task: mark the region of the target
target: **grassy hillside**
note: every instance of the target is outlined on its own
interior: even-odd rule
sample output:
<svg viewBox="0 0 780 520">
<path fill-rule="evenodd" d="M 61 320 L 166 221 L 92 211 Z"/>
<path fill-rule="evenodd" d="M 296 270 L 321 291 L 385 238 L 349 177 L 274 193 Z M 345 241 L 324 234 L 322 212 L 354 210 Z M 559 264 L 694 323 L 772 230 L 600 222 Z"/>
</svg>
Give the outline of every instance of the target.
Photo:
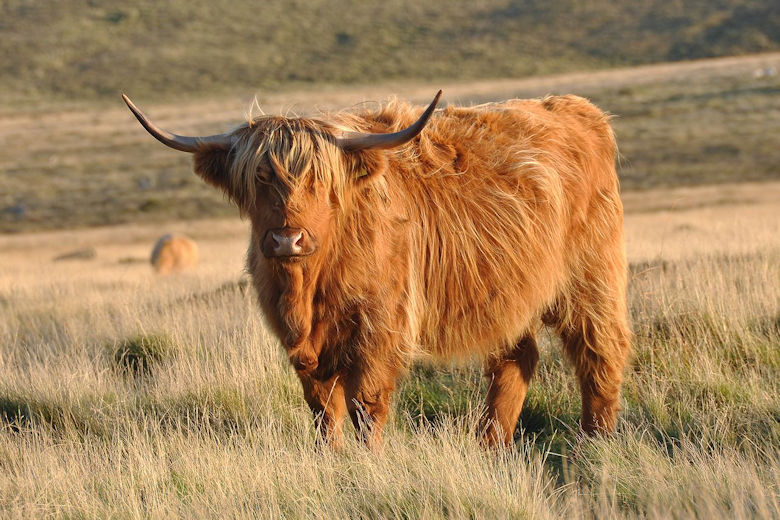
<svg viewBox="0 0 780 520">
<path fill-rule="evenodd" d="M 517 77 L 572 70 L 748 53 L 780 49 L 780 14 L 773 0 L 685 2 L 649 1 L 506 0 L 427 2 L 396 0 L 381 2 L 310 0 L 237 1 L 226 4 L 204 0 L 162 2 L 143 0 L 127 3 L 75 0 L 45 1 L 5 0 L 0 3 L 0 88 L 7 103 L 38 99 L 79 99 L 112 98 L 121 89 L 157 99 L 173 99 L 182 93 L 201 95 L 274 89 L 289 85 L 335 83 L 370 83 L 390 79 L 463 79 Z"/>
<path fill-rule="evenodd" d="M 780 53 L 765 55 L 518 80 L 418 85 L 405 84 L 377 87 L 288 92 L 262 98 L 263 109 L 272 114 L 295 107 L 295 112 L 312 112 L 317 105 L 348 107 L 366 99 L 380 100 L 392 94 L 426 103 L 436 88 L 444 88 L 444 103 L 470 104 L 513 97 L 532 97 L 552 93 L 575 93 L 587 96 L 616 116 L 614 122 L 621 154 L 619 173 L 624 190 L 671 186 L 780 178 L 780 152 L 776 139 L 780 117 L 780 76 L 754 78 L 753 71 L 770 66 L 780 70 Z M 109 109 L 89 103 L 77 109 L 30 109 L 20 106 L 0 114 L 0 202 L 0 232 L 101 225 L 125 222 L 158 222 L 162 220 L 237 215 L 220 194 L 193 175 L 190 156 L 167 149 L 144 132 L 117 96 Z M 157 96 L 134 96 L 135 100 L 163 127 L 180 133 L 207 134 L 221 131 L 241 121 L 249 104 L 247 97 L 227 96 L 204 100 L 156 104 Z"/>
<path fill-rule="evenodd" d="M 475 428 L 486 390 L 479 366 L 443 367 L 417 366 L 401 381 L 381 453 L 367 451 L 349 438 L 342 452 L 316 449 L 311 418 L 297 380 L 280 346 L 269 338 L 252 292 L 239 282 L 248 227 L 237 220 L 178 224 L 201 244 L 201 264 L 195 272 L 167 278 L 156 277 L 144 260 L 161 230 L 160 224 L 0 237 L 0 497 L 0 517 L 149 518 L 194 517 L 245 518 L 647 518 L 766 519 L 780 517 L 780 232 L 777 211 L 780 183 L 638 192 L 626 196 L 626 233 L 631 272 L 628 302 L 635 335 L 633 360 L 625 378 L 618 434 L 606 440 L 578 437 L 579 395 L 575 377 L 552 333 L 540 332 L 542 356 L 524 408 L 514 450 L 491 454 L 477 445 Z M 96 249 L 94 258 L 55 262 L 51 258 L 77 246 Z"/>
</svg>

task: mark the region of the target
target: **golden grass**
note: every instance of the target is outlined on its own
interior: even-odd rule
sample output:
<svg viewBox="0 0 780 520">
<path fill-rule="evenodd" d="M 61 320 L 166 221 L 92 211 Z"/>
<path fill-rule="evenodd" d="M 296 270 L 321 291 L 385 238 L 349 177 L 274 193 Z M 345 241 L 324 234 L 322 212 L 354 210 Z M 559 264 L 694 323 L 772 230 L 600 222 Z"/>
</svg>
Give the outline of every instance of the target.
<svg viewBox="0 0 780 520">
<path fill-rule="evenodd" d="M 238 220 L 139 225 L 0 237 L 0 516 L 165 517 L 486 517 L 568 518 L 624 516 L 726 518 L 777 517 L 780 513 L 780 237 L 777 218 L 780 183 L 625 193 L 627 244 L 631 267 L 630 308 L 636 336 L 634 361 L 626 376 L 619 434 L 609 439 L 581 439 L 575 430 L 579 404 L 575 381 L 555 342 L 545 341 L 538 375 L 531 387 L 515 452 L 487 453 L 478 446 L 474 429 L 483 393 L 477 367 L 414 368 L 401 387 L 382 451 L 373 453 L 350 441 L 340 453 L 316 448 L 307 407 L 279 346 L 267 334 L 251 293 L 240 281 L 248 225 Z M 189 274 L 157 279 L 146 261 L 156 237 L 169 230 L 187 233 L 200 244 L 201 266 Z M 142 370 L 125 370 L 120 352 L 139 337 L 155 338 L 154 348 L 137 341 L 138 356 L 148 348 L 151 362 Z M 95 259 L 52 262 L 52 257 L 81 247 L 95 247 Z"/>
</svg>

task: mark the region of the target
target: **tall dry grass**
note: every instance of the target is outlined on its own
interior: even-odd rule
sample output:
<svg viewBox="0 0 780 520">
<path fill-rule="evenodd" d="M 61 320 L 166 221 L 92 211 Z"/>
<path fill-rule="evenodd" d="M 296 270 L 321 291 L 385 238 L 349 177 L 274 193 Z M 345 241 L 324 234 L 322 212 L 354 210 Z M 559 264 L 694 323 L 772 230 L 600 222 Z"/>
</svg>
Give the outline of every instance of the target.
<svg viewBox="0 0 780 520">
<path fill-rule="evenodd" d="M 484 391 L 478 367 L 414 367 L 401 386 L 382 450 L 373 453 L 350 441 L 340 453 L 318 448 L 298 384 L 277 343 L 268 336 L 250 291 L 240 281 L 246 228 L 243 223 L 215 221 L 178 225 L 200 244 L 202 263 L 198 271 L 177 277 L 155 278 L 144 259 L 160 227 L 130 226 L 83 231 L 0 237 L 0 512 L 3 517 L 56 516 L 107 517 L 427 517 L 530 518 L 629 517 L 769 518 L 780 516 L 780 237 L 776 215 L 780 184 L 728 188 L 714 195 L 704 190 L 626 193 L 628 250 L 632 265 L 629 309 L 636 335 L 634 361 L 626 376 L 618 435 L 604 439 L 582 439 L 575 428 L 580 404 L 574 378 L 555 341 L 544 334 L 540 369 L 529 393 L 514 451 L 490 454 L 477 445 L 474 429 Z M 96 259 L 53 263 L 52 257 L 75 247 L 95 247 Z"/>
</svg>

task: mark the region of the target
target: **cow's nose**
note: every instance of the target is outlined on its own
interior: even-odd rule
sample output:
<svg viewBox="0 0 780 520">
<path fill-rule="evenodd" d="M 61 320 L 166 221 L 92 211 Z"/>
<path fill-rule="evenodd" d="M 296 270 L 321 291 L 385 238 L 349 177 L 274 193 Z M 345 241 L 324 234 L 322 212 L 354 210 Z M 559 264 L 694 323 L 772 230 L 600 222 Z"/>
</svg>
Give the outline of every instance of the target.
<svg viewBox="0 0 780 520">
<path fill-rule="evenodd" d="M 305 229 L 289 227 L 268 230 L 263 244 L 263 251 L 266 257 L 280 257 L 303 256 L 310 254 L 315 250 L 313 243 Z"/>
<path fill-rule="evenodd" d="M 295 255 L 302 253 L 302 246 L 304 231 L 301 229 L 285 229 L 287 230 L 273 231 L 271 234 L 274 244 L 274 251 L 276 254 Z"/>
</svg>

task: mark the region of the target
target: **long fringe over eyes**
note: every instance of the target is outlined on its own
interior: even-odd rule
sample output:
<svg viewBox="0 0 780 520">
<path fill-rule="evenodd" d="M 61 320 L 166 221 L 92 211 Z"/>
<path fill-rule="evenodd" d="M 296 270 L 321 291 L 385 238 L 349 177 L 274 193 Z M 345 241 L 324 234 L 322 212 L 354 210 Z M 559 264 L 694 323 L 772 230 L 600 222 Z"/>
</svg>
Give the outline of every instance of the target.
<svg viewBox="0 0 780 520">
<path fill-rule="evenodd" d="M 247 211 L 253 208 L 256 200 L 256 189 L 259 182 L 267 182 L 273 177 L 276 188 L 290 193 L 315 182 L 323 184 L 333 190 L 339 202 L 343 197 L 347 176 L 344 154 L 335 144 L 335 138 L 326 124 L 312 119 L 292 119 L 276 116 L 256 118 L 234 132 L 236 139 L 231 150 L 232 159 L 227 175 L 231 193 L 240 194 L 241 200 L 237 201 L 242 210 Z"/>
</svg>

